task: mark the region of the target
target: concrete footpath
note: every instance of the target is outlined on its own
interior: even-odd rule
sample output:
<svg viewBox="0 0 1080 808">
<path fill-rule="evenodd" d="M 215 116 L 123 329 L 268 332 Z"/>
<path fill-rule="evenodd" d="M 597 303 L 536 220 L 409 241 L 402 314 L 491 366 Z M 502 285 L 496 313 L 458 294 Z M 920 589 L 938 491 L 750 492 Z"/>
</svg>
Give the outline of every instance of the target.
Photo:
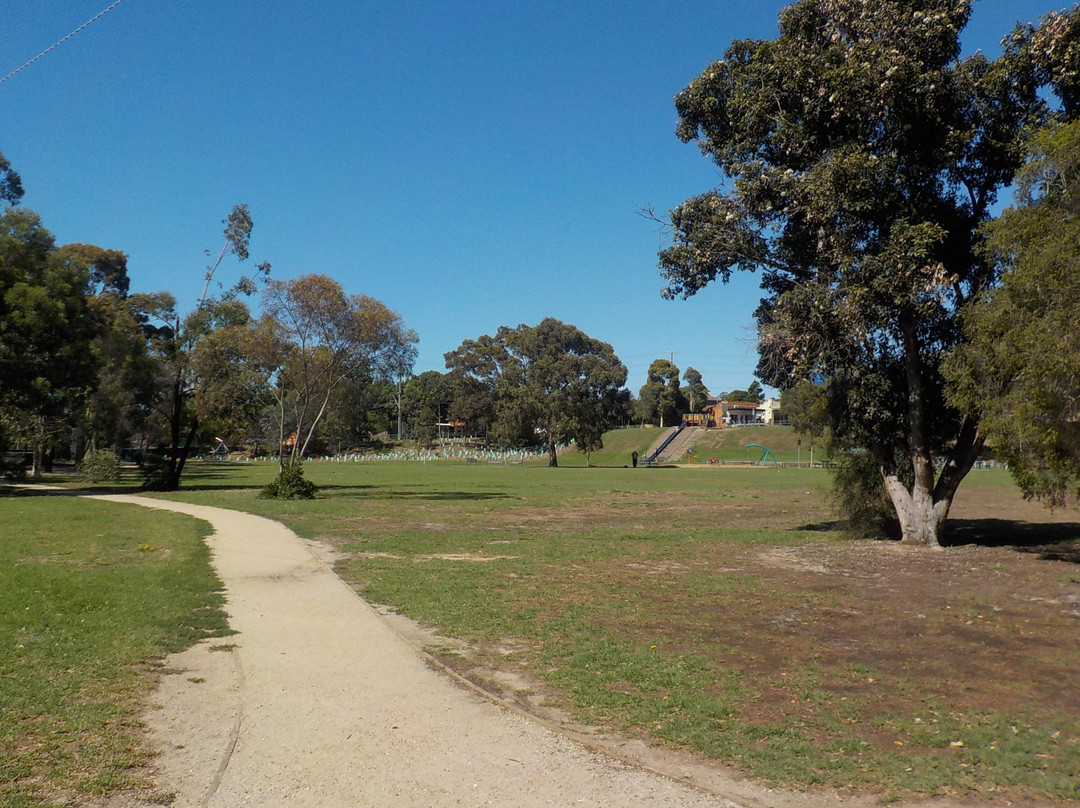
<svg viewBox="0 0 1080 808">
<path fill-rule="evenodd" d="M 375 611 L 320 562 L 305 543 L 279 523 L 236 511 L 120 495 L 95 498 L 181 512 L 211 522 L 213 563 L 227 591 L 227 609 L 236 637 L 206 643 L 168 660 L 170 669 L 146 719 L 161 754 L 155 771 L 162 791 L 176 792 L 175 808 L 306 806 L 613 806 L 718 806 L 737 808 L 740 804 L 613 760 L 473 693 L 428 666 L 420 654 L 388 626 Z M 754 799 L 745 804 L 777 804 Z"/>
</svg>

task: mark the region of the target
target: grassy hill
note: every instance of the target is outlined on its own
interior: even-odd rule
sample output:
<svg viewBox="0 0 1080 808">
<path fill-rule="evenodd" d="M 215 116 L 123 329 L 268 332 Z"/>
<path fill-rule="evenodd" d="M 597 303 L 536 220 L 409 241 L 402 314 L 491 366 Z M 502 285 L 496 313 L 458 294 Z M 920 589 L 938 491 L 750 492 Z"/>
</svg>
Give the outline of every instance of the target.
<svg viewBox="0 0 1080 808">
<path fill-rule="evenodd" d="M 763 453 L 760 449 L 747 449 L 747 444 L 755 444 L 767 447 L 779 461 L 794 462 L 799 459 L 809 463 L 809 438 L 796 434 L 793 428 L 784 426 L 750 426 L 744 427 L 705 430 L 695 441 L 694 447 L 697 457 L 694 462 L 707 462 L 711 456 L 724 461 L 754 461 L 759 459 Z M 822 447 L 818 445 L 815 452 L 815 460 L 823 459 Z M 802 440 L 801 453 L 798 443 Z"/>
<path fill-rule="evenodd" d="M 631 427 L 631 428 L 612 430 L 603 435 L 604 449 L 593 453 L 588 461 L 589 465 L 603 467 L 619 467 L 631 465 L 631 453 L 636 450 L 642 458 L 655 440 L 663 433 L 661 429 L 645 427 Z M 559 466 L 586 466 L 587 457 L 571 447 L 559 456 Z"/>
<path fill-rule="evenodd" d="M 791 427 L 752 426 L 735 428 L 711 429 L 700 432 L 694 444 L 696 457 L 694 462 L 706 463 L 712 457 L 725 461 L 757 461 L 762 455 L 761 449 L 746 449 L 747 444 L 758 444 L 769 448 L 780 462 L 809 462 L 809 437 L 797 435 Z M 664 431 L 656 428 L 633 427 L 609 431 L 603 435 L 604 448 L 591 456 L 590 465 L 602 467 L 620 467 L 631 463 L 630 453 L 636 450 L 642 458 Z M 570 448 L 560 456 L 560 466 L 586 466 L 586 456 Z M 819 444 L 815 452 L 815 459 L 821 461 L 824 457 Z M 797 443 L 802 440 L 801 452 Z"/>
</svg>

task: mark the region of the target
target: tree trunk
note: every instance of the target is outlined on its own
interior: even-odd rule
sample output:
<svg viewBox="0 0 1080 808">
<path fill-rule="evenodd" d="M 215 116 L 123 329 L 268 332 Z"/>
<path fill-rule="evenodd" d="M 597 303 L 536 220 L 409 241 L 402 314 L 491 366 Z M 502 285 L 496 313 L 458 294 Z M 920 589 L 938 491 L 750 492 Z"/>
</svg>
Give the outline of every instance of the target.
<svg viewBox="0 0 1080 808">
<path fill-rule="evenodd" d="M 198 419 L 193 416 L 185 444 L 179 448 L 174 467 L 175 471 L 169 477 L 166 490 L 174 491 L 179 489 L 181 476 L 192 446 L 196 437 L 198 425 Z"/>
<path fill-rule="evenodd" d="M 183 398 L 182 380 L 180 370 L 177 369 L 174 376 L 172 393 L 169 414 L 169 448 L 165 466 L 165 472 L 161 484 L 165 491 L 174 490 L 178 487 L 179 476 L 177 469 L 181 438 L 182 424 Z"/>
<path fill-rule="evenodd" d="M 900 525 L 902 543 L 939 549 L 941 535 L 951 499 L 942 509 L 936 508 L 933 493 L 933 466 L 925 429 L 925 415 L 924 384 L 914 321 L 910 315 L 900 317 L 905 347 L 904 361 L 908 386 L 908 450 L 911 460 L 914 481 L 909 491 L 891 464 L 883 465 L 881 472 L 885 486 Z"/>
<path fill-rule="evenodd" d="M 882 476 L 902 530 L 902 542 L 923 547 L 938 548 L 957 488 L 972 466 L 984 443 L 973 420 L 967 418 L 935 482 L 935 466 L 927 431 L 925 368 L 920 358 L 918 340 L 913 316 L 902 316 L 901 324 L 905 348 L 905 362 L 908 387 L 909 450 L 915 479 L 910 491 L 892 468 L 882 467 Z"/>
<path fill-rule="evenodd" d="M 558 467 L 558 462 L 557 449 L 555 444 L 553 441 L 549 441 L 548 445 L 549 459 L 549 467 Z"/>
<path fill-rule="evenodd" d="M 940 540 L 952 501 L 951 493 L 947 498 L 936 501 L 932 492 L 916 483 L 910 491 L 897 476 L 883 471 L 883 478 L 902 530 L 902 542 L 919 546 L 934 548 L 940 547 Z"/>
<path fill-rule="evenodd" d="M 925 367 L 921 360 L 915 316 L 909 310 L 901 315 L 900 321 L 904 345 L 904 359 L 908 392 L 908 449 L 911 460 L 914 480 L 910 491 L 892 470 L 883 468 L 882 472 L 886 487 L 901 526 L 903 542 L 926 547 L 940 547 L 940 539 L 952 500 L 952 492 L 940 498 L 935 496 L 934 465 L 927 433 L 926 408 Z"/>
<path fill-rule="evenodd" d="M 182 472 L 192 445 L 195 439 L 199 420 L 193 415 L 187 434 L 187 441 L 182 441 L 184 422 L 184 404 L 186 396 L 181 373 L 178 369 L 173 381 L 172 399 L 169 415 L 170 443 L 169 451 L 161 484 L 164 491 L 174 491 L 179 489 Z"/>
<path fill-rule="evenodd" d="M 31 478 L 36 479 L 41 478 L 46 468 L 46 430 L 44 417 L 38 416 L 33 420 L 34 432 L 32 440 L 32 465 Z"/>
</svg>

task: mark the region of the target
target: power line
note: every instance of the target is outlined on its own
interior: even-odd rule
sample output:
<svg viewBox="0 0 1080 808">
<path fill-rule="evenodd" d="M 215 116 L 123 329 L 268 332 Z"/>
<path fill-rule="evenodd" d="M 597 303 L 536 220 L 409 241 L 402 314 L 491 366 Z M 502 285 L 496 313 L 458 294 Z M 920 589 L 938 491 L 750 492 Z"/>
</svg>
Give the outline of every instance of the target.
<svg viewBox="0 0 1080 808">
<path fill-rule="evenodd" d="M 17 68 L 1 78 L 0 79 L 0 84 L 5 82 L 37 61 L 76 35 L 117 6 L 121 4 L 124 0 L 117 0 L 77 28 Z"/>
</svg>

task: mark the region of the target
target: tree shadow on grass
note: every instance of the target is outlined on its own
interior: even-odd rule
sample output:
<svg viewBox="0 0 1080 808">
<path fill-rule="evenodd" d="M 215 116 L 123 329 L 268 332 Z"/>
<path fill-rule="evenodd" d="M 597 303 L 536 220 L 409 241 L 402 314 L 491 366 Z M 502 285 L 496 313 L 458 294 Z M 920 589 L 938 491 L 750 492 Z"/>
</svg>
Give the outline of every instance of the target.
<svg viewBox="0 0 1080 808">
<path fill-rule="evenodd" d="M 797 531 L 814 532 L 832 532 L 844 530 L 847 526 L 846 520 L 833 520 L 814 523 L 810 523 L 799 526 L 793 529 Z"/>
<path fill-rule="evenodd" d="M 509 494 L 496 492 L 441 491 L 393 491 L 385 489 L 378 494 L 378 498 L 388 500 L 425 500 L 448 501 L 478 501 L 502 499 L 510 499 Z"/>
<path fill-rule="evenodd" d="M 0 487 L 0 495 L 7 495 L 27 497 L 40 496 L 88 496 L 111 495 L 146 495 L 209 491 L 261 490 L 264 486 L 260 484 L 229 485 L 197 484 L 182 484 L 178 490 L 171 492 L 145 489 L 137 485 L 109 485 L 105 484 L 91 485 L 75 488 L 43 487 L 39 488 L 31 486 L 7 488 Z"/>
<path fill-rule="evenodd" d="M 1071 522 L 1053 523 L 1043 523 L 989 518 L 979 519 L 950 519 L 941 545 L 947 548 L 966 546 L 999 547 L 1012 548 L 1019 552 L 1034 554 L 1045 560 L 1058 560 L 1080 564 L 1080 523 Z M 843 519 L 802 525 L 794 530 L 812 532 L 831 532 L 844 530 L 848 525 Z M 888 538 L 880 541 L 893 541 Z"/>
<path fill-rule="evenodd" d="M 1071 522 L 1053 523 L 1038 523 L 990 518 L 950 520 L 942 544 L 946 547 L 973 545 L 988 547 L 1011 547 L 1020 552 L 1036 554 L 1044 560 L 1058 560 L 1080 563 L 1080 523 Z"/>
</svg>

